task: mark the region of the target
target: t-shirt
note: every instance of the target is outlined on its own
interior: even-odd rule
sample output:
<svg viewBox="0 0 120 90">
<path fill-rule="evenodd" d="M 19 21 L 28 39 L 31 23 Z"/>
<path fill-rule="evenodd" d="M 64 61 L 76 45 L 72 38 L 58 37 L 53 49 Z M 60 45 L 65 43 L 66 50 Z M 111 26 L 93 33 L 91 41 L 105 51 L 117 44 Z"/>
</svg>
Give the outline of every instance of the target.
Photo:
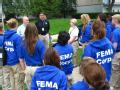
<svg viewBox="0 0 120 90">
<path fill-rule="evenodd" d="M 76 40 L 78 39 L 79 28 L 78 30 L 77 26 L 73 26 L 72 28 L 71 26 L 69 30 L 70 38 L 72 37 L 76 37 L 75 41 Z"/>
</svg>

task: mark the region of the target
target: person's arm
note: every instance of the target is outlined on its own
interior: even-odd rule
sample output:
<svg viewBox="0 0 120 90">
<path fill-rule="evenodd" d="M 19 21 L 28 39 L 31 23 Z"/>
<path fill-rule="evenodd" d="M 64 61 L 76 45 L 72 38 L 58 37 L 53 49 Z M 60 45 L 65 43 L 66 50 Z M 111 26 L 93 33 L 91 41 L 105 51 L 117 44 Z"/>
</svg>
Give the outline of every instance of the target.
<svg viewBox="0 0 120 90">
<path fill-rule="evenodd" d="M 117 49 L 118 44 L 119 40 L 119 33 L 115 31 L 113 33 L 112 42 L 115 49 Z"/>
<path fill-rule="evenodd" d="M 26 65 L 23 59 L 19 58 L 21 59 L 19 59 L 22 70 L 25 70 L 26 66 Z"/>
<path fill-rule="evenodd" d="M 77 37 L 78 36 L 73 36 L 75 37 L 71 37 L 68 42 L 70 44 L 72 44 L 75 40 Z"/>
<path fill-rule="evenodd" d="M 113 45 L 115 49 L 117 49 L 118 43 L 116 42 L 114 42 Z"/>
</svg>

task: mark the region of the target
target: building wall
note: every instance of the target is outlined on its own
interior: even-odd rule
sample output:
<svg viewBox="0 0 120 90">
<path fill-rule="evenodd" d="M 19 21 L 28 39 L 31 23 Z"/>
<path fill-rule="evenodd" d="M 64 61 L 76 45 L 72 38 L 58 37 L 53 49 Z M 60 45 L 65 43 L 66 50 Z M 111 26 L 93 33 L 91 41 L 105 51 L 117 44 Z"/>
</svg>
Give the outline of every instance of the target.
<svg viewBox="0 0 120 90">
<path fill-rule="evenodd" d="M 77 13 L 96 13 L 107 12 L 107 8 L 106 10 L 107 6 L 102 5 L 105 4 L 107 5 L 108 4 L 108 0 L 77 0 Z M 115 3 L 112 10 L 114 12 L 118 12 L 119 11 L 120 13 L 120 0 L 115 0 Z"/>
<path fill-rule="evenodd" d="M 103 6 L 102 5 L 102 0 L 77 0 L 77 13 L 89 13 L 102 12 L 103 7 L 102 9 Z"/>
</svg>

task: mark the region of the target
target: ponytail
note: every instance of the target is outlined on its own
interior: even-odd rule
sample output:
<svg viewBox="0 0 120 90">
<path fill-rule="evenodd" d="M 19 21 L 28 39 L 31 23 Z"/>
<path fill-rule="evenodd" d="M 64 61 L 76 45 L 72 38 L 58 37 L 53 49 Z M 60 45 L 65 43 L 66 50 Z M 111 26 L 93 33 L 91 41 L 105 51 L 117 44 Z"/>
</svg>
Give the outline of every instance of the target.
<svg viewBox="0 0 120 90">
<path fill-rule="evenodd" d="M 98 81 L 100 82 L 96 82 L 94 85 L 95 90 L 108 90 L 109 89 L 109 85 L 107 81 Z"/>
</svg>

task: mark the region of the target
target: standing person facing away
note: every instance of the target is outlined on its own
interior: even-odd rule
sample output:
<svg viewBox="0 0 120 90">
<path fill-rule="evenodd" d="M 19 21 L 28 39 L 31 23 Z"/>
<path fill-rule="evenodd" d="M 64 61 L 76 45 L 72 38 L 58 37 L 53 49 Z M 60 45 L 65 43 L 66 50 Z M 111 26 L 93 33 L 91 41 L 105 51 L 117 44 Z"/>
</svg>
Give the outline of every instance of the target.
<svg viewBox="0 0 120 90">
<path fill-rule="evenodd" d="M 102 65 L 97 64 L 99 63 L 94 62 L 94 59 L 92 59 L 88 62 L 90 63 L 85 64 L 87 63 L 84 63 L 84 58 L 83 61 L 81 62 L 83 62 L 85 66 L 82 67 L 82 70 L 83 80 L 76 83 L 71 86 L 70 90 L 109 90 L 109 85 L 107 80 L 106 82 L 106 74 L 104 70 L 101 66 Z"/>
<path fill-rule="evenodd" d="M 112 39 L 112 43 L 116 51 L 113 61 L 112 66 L 113 71 L 112 72 L 112 77 L 111 82 L 113 85 L 113 90 L 120 90 L 120 14 L 116 14 L 112 16 L 112 24 L 116 25 L 115 26 L 115 30 L 114 28 Z"/>
<path fill-rule="evenodd" d="M 24 39 L 25 33 L 24 35 L 26 27 L 26 26 L 29 22 L 29 18 L 26 16 L 24 16 L 22 20 L 23 24 L 22 22 L 22 26 L 21 24 L 17 29 L 17 33 Z"/>
<path fill-rule="evenodd" d="M 27 75 L 25 75 L 27 87 L 28 87 L 28 90 L 30 90 L 30 84 L 32 77 L 34 73 L 37 68 L 43 65 L 43 61 L 44 55 L 46 49 L 44 44 L 39 38 L 37 29 L 35 25 L 33 24 L 27 24 L 25 32 L 25 38 L 21 46 L 21 51 L 20 58 L 21 64 L 23 69 L 25 69 L 25 74 Z"/>
<path fill-rule="evenodd" d="M 109 82 L 110 81 L 112 70 L 112 61 L 114 53 L 114 48 L 110 41 L 107 39 L 105 35 L 106 35 L 105 32 L 105 27 L 104 23 L 98 20 L 97 20 L 95 21 L 94 21 L 92 26 L 93 40 L 84 48 L 83 57 L 91 57 L 95 59 L 97 63 L 99 63 L 104 69 L 106 73 L 106 78 Z"/>
<path fill-rule="evenodd" d="M 62 68 L 62 69 L 65 73 L 67 76 L 69 83 L 67 84 L 71 84 L 72 82 L 72 76 L 73 66 L 72 62 L 73 52 L 73 48 L 71 44 L 68 44 L 68 39 L 69 41 L 70 37 L 69 33 L 68 33 L 64 31 L 60 32 L 59 31 L 58 40 L 57 42 L 54 46 L 54 48 L 58 53 L 60 57 L 60 64 Z"/>
<path fill-rule="evenodd" d="M 4 45 L 6 53 L 6 59 L 5 66 L 3 68 L 3 90 L 23 90 L 24 80 L 24 74 L 22 73 L 22 69 L 20 65 L 19 57 L 20 53 L 20 47 L 22 40 L 22 39 L 16 32 L 17 23 L 16 19 L 12 18 L 11 19 L 7 21 L 7 24 L 9 29 L 6 30 L 4 34 Z"/>
<path fill-rule="evenodd" d="M 3 33 L 3 24 L 4 23 L 0 22 L 0 47 L 3 48 L 3 42 L 4 38 Z M 2 67 L 4 66 L 0 66 L 0 84 L 2 87 L 3 79 L 3 72 Z M 1 57 L 0 59 L 2 60 Z"/>
<path fill-rule="evenodd" d="M 73 59 L 74 67 L 77 67 L 78 65 L 78 46 L 79 48 L 78 40 L 78 36 L 79 30 L 77 26 L 77 19 L 74 18 L 70 20 L 70 29 L 69 30 L 70 38 L 68 42 L 70 44 L 72 44 L 74 50 Z"/>
<path fill-rule="evenodd" d="M 67 81 L 66 76 L 63 71 L 59 70 L 61 69 L 60 63 L 60 59 L 59 56 L 56 51 L 52 48 L 48 48 L 45 54 L 44 61 L 44 66 L 37 69 L 32 79 L 31 84 L 30 90 L 67 90 Z"/>
<path fill-rule="evenodd" d="M 49 36 L 50 38 L 49 33 L 50 25 L 48 20 L 47 19 L 46 15 L 44 13 L 40 13 L 39 15 L 39 19 L 35 24 L 38 30 L 39 37 L 43 40 L 47 48 L 48 46 L 49 48 Z"/>
</svg>

